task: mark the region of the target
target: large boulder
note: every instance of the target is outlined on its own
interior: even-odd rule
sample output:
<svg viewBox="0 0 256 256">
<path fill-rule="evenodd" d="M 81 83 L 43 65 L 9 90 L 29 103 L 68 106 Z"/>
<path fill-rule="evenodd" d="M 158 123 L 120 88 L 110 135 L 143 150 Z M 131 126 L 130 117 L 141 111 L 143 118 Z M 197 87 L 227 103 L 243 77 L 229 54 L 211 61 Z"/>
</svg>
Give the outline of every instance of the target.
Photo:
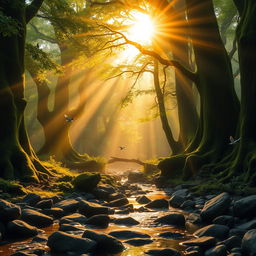
<svg viewBox="0 0 256 256">
<path fill-rule="evenodd" d="M 79 175 L 74 179 L 72 183 L 73 183 L 75 189 L 84 192 L 92 192 L 97 186 L 101 179 L 101 177 L 99 173 L 91 173 L 87 172 Z"/>
<path fill-rule="evenodd" d="M 246 197 L 239 200 L 235 202 L 233 207 L 234 213 L 234 215 L 241 218 L 245 218 L 247 217 L 252 218 L 256 217 L 256 195 L 252 195 L 247 197 Z"/>
<path fill-rule="evenodd" d="M 154 200 L 145 205 L 145 207 L 150 208 L 154 208 L 152 209 L 159 208 L 159 209 L 162 208 L 168 209 L 169 208 L 169 204 L 167 200 L 165 199 L 158 199 Z"/>
<path fill-rule="evenodd" d="M 129 202 L 127 198 L 125 197 L 121 198 L 108 202 L 110 203 L 105 204 L 105 206 L 114 207 L 121 207 L 126 205 L 130 203 Z"/>
<path fill-rule="evenodd" d="M 31 209 L 24 209 L 23 211 L 22 209 L 22 214 L 21 219 L 23 220 L 29 224 L 37 227 L 40 228 L 49 226 L 53 224 L 53 218 L 51 217 L 36 211 Z"/>
<path fill-rule="evenodd" d="M 50 235 L 48 239 L 47 245 L 48 245 L 52 252 L 63 253 L 68 256 L 68 253 L 75 253 L 79 254 L 86 253 L 92 250 L 96 243 L 95 241 L 85 238 L 81 238 L 77 236 L 69 234 L 64 232 L 59 231 Z"/>
<path fill-rule="evenodd" d="M 6 233 L 7 231 L 7 236 L 11 238 L 17 238 L 21 239 L 36 236 L 39 232 L 39 230 L 35 227 L 32 226 L 21 220 L 15 220 L 10 222 L 7 224 Z"/>
<path fill-rule="evenodd" d="M 179 213 L 173 213 L 169 214 L 158 218 L 154 221 L 160 224 L 171 225 L 171 226 L 184 227 L 185 225 L 185 218 L 183 214 Z"/>
<path fill-rule="evenodd" d="M 18 219 L 21 215 L 21 211 L 20 207 L 16 205 L 6 201 L 7 200 L 0 199 L 0 220 L 4 222 L 12 221 L 13 220 Z"/>
<path fill-rule="evenodd" d="M 109 214 L 110 210 L 109 207 L 101 206 L 100 204 L 89 202 L 85 200 L 81 200 L 79 203 L 79 213 L 80 213 L 86 216 L 86 217 L 90 217 L 94 215 L 105 214 Z"/>
<path fill-rule="evenodd" d="M 217 239 L 221 240 L 226 239 L 229 233 L 229 228 L 227 226 L 215 224 L 213 224 L 204 227 L 198 230 L 193 234 L 198 237 L 207 236 L 211 236 L 216 238 Z"/>
<path fill-rule="evenodd" d="M 229 208 L 231 201 L 230 195 L 225 192 L 211 199 L 205 203 L 204 207 L 201 212 L 201 216 L 204 221 L 211 221 L 215 218 L 226 213 Z"/>
<path fill-rule="evenodd" d="M 97 233 L 92 231 L 86 230 L 83 235 L 84 238 L 87 238 L 92 240 L 96 242 L 96 246 L 94 248 L 94 253 L 114 254 L 120 253 L 121 252 L 125 249 L 123 245 L 120 241 L 113 237 L 108 235 L 102 234 Z"/>
<path fill-rule="evenodd" d="M 113 224 L 114 223 L 117 225 L 122 225 L 129 226 L 138 225 L 139 223 L 138 221 L 131 217 L 126 217 L 122 218 L 118 218 L 113 220 Z"/>
<path fill-rule="evenodd" d="M 251 256 L 255 256 L 256 254 L 256 229 L 252 229 L 245 233 L 245 234 L 242 240 L 242 249 L 244 253 L 244 255 Z"/>
<path fill-rule="evenodd" d="M 169 201 L 170 206 L 175 208 L 179 208 L 185 201 L 185 198 L 177 195 L 175 195 L 171 197 Z"/>
</svg>

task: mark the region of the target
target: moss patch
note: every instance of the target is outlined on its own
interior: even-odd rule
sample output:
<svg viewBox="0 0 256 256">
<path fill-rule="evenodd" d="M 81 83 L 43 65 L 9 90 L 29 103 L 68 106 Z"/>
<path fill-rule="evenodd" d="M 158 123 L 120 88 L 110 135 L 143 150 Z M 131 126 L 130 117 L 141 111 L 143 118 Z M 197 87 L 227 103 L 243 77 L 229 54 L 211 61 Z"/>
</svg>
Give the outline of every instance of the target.
<svg viewBox="0 0 256 256">
<path fill-rule="evenodd" d="M 75 189 L 79 191 L 86 192 L 90 192 L 97 186 L 101 179 L 101 175 L 97 173 L 94 173 L 86 172 L 79 175 L 73 180 L 72 184 L 73 184 Z"/>
<path fill-rule="evenodd" d="M 6 198 L 16 196 L 23 195 L 27 194 L 27 192 L 25 188 L 21 185 L 20 184 L 15 182 L 16 181 L 11 181 L 5 180 L 1 178 L 0 179 L 0 192 L 1 198 Z"/>
</svg>

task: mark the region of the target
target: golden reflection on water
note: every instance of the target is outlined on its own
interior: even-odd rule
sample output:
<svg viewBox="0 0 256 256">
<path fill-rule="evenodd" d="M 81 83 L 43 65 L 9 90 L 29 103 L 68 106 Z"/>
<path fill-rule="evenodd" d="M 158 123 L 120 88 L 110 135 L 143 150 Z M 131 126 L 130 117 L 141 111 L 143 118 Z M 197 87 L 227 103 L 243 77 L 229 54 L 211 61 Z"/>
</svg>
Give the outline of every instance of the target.
<svg viewBox="0 0 256 256">
<path fill-rule="evenodd" d="M 175 240 L 162 238 L 158 236 L 159 233 L 168 232 L 178 232 L 186 236 L 190 235 L 183 229 L 178 229 L 173 227 L 167 226 L 156 226 L 154 223 L 154 219 L 161 216 L 166 214 L 168 210 L 147 212 L 135 212 L 125 216 L 121 215 L 112 215 L 116 218 L 120 218 L 130 216 L 139 221 L 141 223 L 137 226 L 130 227 L 112 224 L 111 224 L 105 229 L 91 229 L 98 232 L 107 234 L 110 232 L 120 230 L 126 230 L 135 231 L 143 233 L 150 235 L 153 242 L 149 244 L 137 247 L 129 245 L 125 243 L 124 244 L 126 248 L 123 252 L 115 256 L 135 256 L 146 255 L 145 252 L 150 249 L 160 249 L 171 248 L 179 250 L 181 253 L 184 248 L 178 244 L 182 241 L 187 240 L 187 236 L 184 240 Z M 26 239 L 26 240 L 14 242 L 9 244 L 0 246 L 0 256 L 8 256 L 15 252 L 18 248 L 20 249 L 25 248 L 23 249 L 30 250 L 35 249 L 33 243 L 30 243 L 32 239 Z M 152 192 L 147 193 L 146 196 L 152 200 L 164 198 L 166 199 L 170 198 L 163 191 L 159 191 L 154 188 Z M 55 223 L 51 226 L 43 229 L 43 236 L 48 236 L 52 233 L 58 230 L 59 226 L 58 223 Z M 140 207 L 143 205 L 138 204 L 135 197 L 130 197 L 129 202 L 133 204 L 135 209 Z M 49 248 L 43 243 L 41 248 L 49 250 Z M 123 242 L 125 240 L 119 239 Z M 169 209 L 168 212 L 173 209 Z M 96 256 L 102 256 L 101 254 Z"/>
</svg>

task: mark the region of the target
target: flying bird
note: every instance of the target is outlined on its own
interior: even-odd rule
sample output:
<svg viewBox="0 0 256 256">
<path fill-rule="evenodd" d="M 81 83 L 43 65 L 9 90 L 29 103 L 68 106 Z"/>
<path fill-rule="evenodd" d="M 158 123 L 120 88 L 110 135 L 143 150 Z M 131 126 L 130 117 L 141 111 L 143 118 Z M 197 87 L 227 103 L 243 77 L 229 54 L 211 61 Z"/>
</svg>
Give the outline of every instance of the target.
<svg viewBox="0 0 256 256">
<path fill-rule="evenodd" d="M 64 116 L 66 121 L 66 122 L 70 123 L 74 121 L 73 117 L 69 116 L 65 114 Z"/>
<path fill-rule="evenodd" d="M 123 150 L 127 147 L 123 146 L 119 146 L 120 151 L 121 150 Z"/>
<path fill-rule="evenodd" d="M 233 145 L 240 141 L 240 138 L 239 138 L 235 140 L 233 137 L 234 136 L 231 136 L 229 137 L 230 141 L 229 145 Z"/>
</svg>

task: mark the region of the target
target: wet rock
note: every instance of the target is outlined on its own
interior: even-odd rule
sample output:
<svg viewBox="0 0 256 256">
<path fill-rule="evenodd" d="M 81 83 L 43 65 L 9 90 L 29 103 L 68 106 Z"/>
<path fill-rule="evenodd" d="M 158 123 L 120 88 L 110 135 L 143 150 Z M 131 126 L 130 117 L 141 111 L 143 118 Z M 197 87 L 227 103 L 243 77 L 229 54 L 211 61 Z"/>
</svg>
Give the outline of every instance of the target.
<svg viewBox="0 0 256 256">
<path fill-rule="evenodd" d="M 249 217 L 251 218 L 255 217 L 256 207 L 256 195 L 252 195 L 241 199 L 235 202 L 233 207 L 234 215 L 241 218 Z"/>
<path fill-rule="evenodd" d="M 85 238 L 81 238 L 77 236 L 69 234 L 64 232 L 58 231 L 59 232 L 55 232 L 49 236 L 47 244 L 53 252 L 64 253 L 68 256 L 68 252 L 73 252 L 83 254 L 81 253 L 86 253 L 92 250 L 92 249 L 96 244 L 96 242 L 92 240 Z"/>
<path fill-rule="evenodd" d="M 185 236 L 183 234 L 175 232 L 162 232 L 164 233 L 160 233 L 159 236 L 159 237 L 175 240 L 179 240 L 184 238 Z"/>
<path fill-rule="evenodd" d="M 198 246 L 191 246 L 193 247 L 189 247 L 185 250 L 184 255 L 187 256 L 203 256 L 203 252 L 201 248 Z"/>
<path fill-rule="evenodd" d="M 70 215 L 64 216 L 64 217 L 60 219 L 60 224 L 67 224 L 71 222 L 76 222 L 82 224 L 86 224 L 87 220 L 87 219 L 84 215 L 77 213 L 75 213 Z"/>
<path fill-rule="evenodd" d="M 181 204 L 180 207 L 181 209 L 188 210 L 192 210 L 195 206 L 195 202 L 192 200 L 187 200 Z"/>
<path fill-rule="evenodd" d="M 141 246 L 152 243 L 154 241 L 151 239 L 131 239 L 124 241 L 125 243 L 135 246 Z"/>
<path fill-rule="evenodd" d="M 229 234 L 229 236 L 234 236 L 234 235 L 242 238 L 246 232 L 247 231 L 243 229 L 233 228 L 234 229 L 230 229 Z"/>
<path fill-rule="evenodd" d="M 79 202 L 77 200 L 71 199 L 65 199 L 67 200 L 63 200 L 54 205 L 55 208 L 59 208 L 64 209 L 62 210 L 66 213 L 65 214 L 73 213 L 76 212 L 79 206 Z"/>
<path fill-rule="evenodd" d="M 172 196 L 179 196 L 184 198 L 188 195 L 189 191 L 189 190 L 185 188 L 183 189 L 179 189 L 172 194 Z"/>
<path fill-rule="evenodd" d="M 153 256 L 179 256 L 181 255 L 177 250 L 173 249 L 156 249 L 154 250 L 149 250 L 145 252 L 147 254 Z"/>
<path fill-rule="evenodd" d="M 37 254 L 33 254 L 25 252 L 16 252 L 10 255 L 11 256 L 37 256 Z"/>
<path fill-rule="evenodd" d="M 101 178 L 100 174 L 96 173 L 97 174 L 93 173 L 86 172 L 79 175 L 74 179 L 72 183 L 73 183 L 75 189 L 79 191 L 86 192 L 90 192 L 94 190 L 97 186 L 101 179 Z"/>
<path fill-rule="evenodd" d="M 167 200 L 165 199 L 156 199 L 145 205 L 145 207 L 150 208 L 155 208 L 157 209 L 160 208 L 158 209 L 163 208 L 167 209 L 169 208 L 169 204 Z"/>
<path fill-rule="evenodd" d="M 186 241 L 185 241 L 179 244 L 186 246 L 199 246 L 200 248 L 204 248 L 204 249 L 214 246 L 216 243 L 216 239 L 214 237 L 208 236 L 203 236 L 195 239 L 193 239 Z"/>
<path fill-rule="evenodd" d="M 109 235 L 110 235 L 117 238 L 121 239 L 125 239 L 140 238 L 149 238 L 151 237 L 147 234 L 142 233 L 134 231 L 125 230 L 121 230 L 119 231 L 114 231 L 109 233 Z"/>
<path fill-rule="evenodd" d="M 96 242 L 96 246 L 94 248 L 94 253 L 102 253 L 102 252 L 106 254 L 116 254 L 121 252 L 125 249 L 123 245 L 120 241 L 113 237 L 109 235 L 101 234 L 97 233 L 92 231 L 86 230 L 83 235 L 84 238 L 87 238 L 92 240 Z"/>
<path fill-rule="evenodd" d="M 121 193 L 112 193 L 114 194 L 110 194 L 108 198 L 109 201 L 112 201 L 126 197 L 125 196 L 125 195 Z"/>
<path fill-rule="evenodd" d="M 137 198 L 136 197 L 136 201 L 140 204 L 146 204 L 152 201 L 146 196 L 144 195 L 142 196 L 141 196 Z"/>
<path fill-rule="evenodd" d="M 110 203 L 108 203 L 103 205 L 110 207 L 119 207 L 124 206 L 128 204 L 129 204 L 129 202 L 127 198 L 126 197 L 118 199 L 108 202 Z"/>
<path fill-rule="evenodd" d="M 244 254 L 250 256 L 255 256 L 256 254 L 256 229 L 252 229 L 245 233 L 245 234 L 242 240 L 242 249 Z"/>
<path fill-rule="evenodd" d="M 43 214 L 53 217 L 55 219 L 62 218 L 60 217 L 64 216 L 64 212 L 63 209 L 59 208 L 53 208 L 49 209 L 43 209 L 42 212 Z"/>
<path fill-rule="evenodd" d="M 171 225 L 171 226 L 184 227 L 185 225 L 185 218 L 183 214 L 179 213 L 173 213 L 169 214 L 158 218 L 154 221 L 160 224 Z"/>
<path fill-rule="evenodd" d="M 227 251 L 225 245 L 219 245 L 213 248 L 208 249 L 205 253 L 204 255 L 207 256 L 225 256 L 227 255 Z"/>
<path fill-rule="evenodd" d="M 208 221 L 208 222 L 221 215 L 226 213 L 228 211 L 231 201 L 231 199 L 229 195 L 225 192 L 211 199 L 205 203 L 204 207 L 201 212 L 201 216 L 204 221 Z"/>
<path fill-rule="evenodd" d="M 95 215 L 88 218 L 86 222 L 87 225 L 91 225 L 95 227 L 102 228 L 107 228 L 109 224 L 110 220 L 109 216 L 105 214 L 100 214 L 102 215 Z"/>
<path fill-rule="evenodd" d="M 256 227 L 256 219 L 254 219 L 248 222 L 246 222 L 240 225 L 239 225 L 235 227 L 242 230 L 246 230 L 255 229 Z"/>
<path fill-rule="evenodd" d="M 108 207 L 102 206 L 100 204 L 89 202 L 85 200 L 81 200 L 79 203 L 79 213 L 80 213 L 86 216 L 86 217 L 90 217 L 94 215 L 104 214 L 108 214 L 110 211 L 110 209 Z"/>
<path fill-rule="evenodd" d="M 225 215 L 221 215 L 223 216 L 219 216 L 214 219 L 213 219 L 212 223 L 215 224 L 225 225 L 229 227 L 230 228 L 232 228 L 234 226 L 235 222 L 235 218 L 233 216 Z"/>
<path fill-rule="evenodd" d="M 220 243 L 223 244 L 224 244 L 229 251 L 233 248 L 237 247 L 238 245 L 240 248 L 242 240 L 240 237 L 236 236 L 232 236 L 222 242 Z"/>
<path fill-rule="evenodd" d="M 175 208 L 179 208 L 185 201 L 185 198 L 177 195 L 175 195 L 171 197 L 169 201 L 170 206 Z"/>
<path fill-rule="evenodd" d="M 51 208 L 53 204 L 53 200 L 51 199 L 45 199 L 43 200 L 42 200 L 36 203 L 35 207 L 37 208 L 44 209 L 49 209 Z"/>
<path fill-rule="evenodd" d="M 41 196 L 38 195 L 34 193 L 30 193 L 28 194 L 23 198 L 23 202 L 24 202 L 29 205 L 32 206 L 33 206 L 38 202 L 41 200 Z"/>
<path fill-rule="evenodd" d="M 36 211 L 29 209 L 24 209 L 23 211 L 22 209 L 22 214 L 21 219 L 28 223 L 29 224 L 37 227 L 40 228 L 49 226 L 53 224 L 53 218 L 51 218 L 51 217 Z"/>
<path fill-rule="evenodd" d="M 39 232 L 39 231 L 36 227 L 32 226 L 21 220 L 16 220 L 9 222 L 6 229 L 8 237 L 15 238 L 21 238 L 19 239 L 26 238 L 36 236 Z"/>
<path fill-rule="evenodd" d="M 227 226 L 215 224 L 213 224 L 204 227 L 198 230 L 194 233 L 194 235 L 199 237 L 206 236 L 211 236 L 216 238 L 220 240 L 226 239 L 229 233 L 229 228 Z"/>
<path fill-rule="evenodd" d="M 140 223 L 138 221 L 131 217 L 126 217 L 124 218 L 118 218 L 113 220 L 113 223 L 117 225 L 124 225 L 128 226 L 137 225 Z"/>
<path fill-rule="evenodd" d="M 20 207 L 5 200 L 1 199 L 0 200 L 0 220 L 4 222 L 12 221 L 13 220 L 18 219 L 21 215 L 21 211 Z"/>
<path fill-rule="evenodd" d="M 94 188 L 92 192 L 97 198 L 105 200 L 109 200 L 109 199 L 111 195 L 111 194 L 115 193 L 115 189 L 112 186 L 108 185 L 99 185 L 101 186 L 97 186 L 95 189 Z M 116 197 L 115 199 L 117 199 Z"/>
<path fill-rule="evenodd" d="M 82 231 L 85 230 L 81 228 L 83 227 L 79 227 L 75 225 L 69 224 L 61 224 L 59 230 L 60 231 L 66 232 L 73 231 Z"/>
<path fill-rule="evenodd" d="M 115 211 L 115 214 L 126 215 L 127 215 L 131 212 L 130 211 L 129 209 L 125 209 L 123 210 L 119 210 Z"/>
<path fill-rule="evenodd" d="M 186 217 L 186 221 L 191 223 L 193 224 L 200 225 L 202 224 L 202 220 L 200 214 L 196 213 L 192 213 L 190 214 Z"/>
<path fill-rule="evenodd" d="M 145 181 L 145 177 L 143 172 L 137 171 L 131 171 L 130 173 L 129 171 L 128 178 L 128 182 L 133 182 L 131 183 L 136 182 L 134 183 L 138 182 L 142 182 Z"/>
<path fill-rule="evenodd" d="M 39 236 L 34 237 L 31 242 L 34 243 L 46 243 L 48 239 L 45 237 L 41 235 L 37 235 Z"/>
</svg>

